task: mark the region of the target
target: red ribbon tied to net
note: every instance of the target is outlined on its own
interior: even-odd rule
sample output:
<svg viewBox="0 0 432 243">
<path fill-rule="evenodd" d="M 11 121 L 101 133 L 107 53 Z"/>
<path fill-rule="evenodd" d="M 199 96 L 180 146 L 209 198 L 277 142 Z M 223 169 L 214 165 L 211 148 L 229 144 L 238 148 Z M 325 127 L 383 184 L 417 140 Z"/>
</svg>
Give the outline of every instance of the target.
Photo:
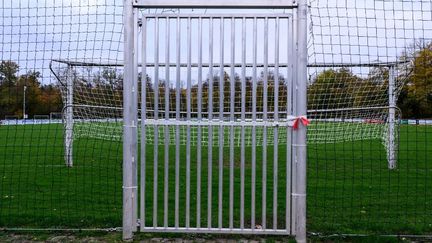
<svg viewBox="0 0 432 243">
<path fill-rule="evenodd" d="M 298 116 L 300 117 L 296 117 L 293 124 L 293 129 L 295 130 L 299 128 L 299 125 L 300 123 L 304 125 L 304 126 L 308 126 L 310 123 L 310 121 L 304 116 Z"/>
</svg>

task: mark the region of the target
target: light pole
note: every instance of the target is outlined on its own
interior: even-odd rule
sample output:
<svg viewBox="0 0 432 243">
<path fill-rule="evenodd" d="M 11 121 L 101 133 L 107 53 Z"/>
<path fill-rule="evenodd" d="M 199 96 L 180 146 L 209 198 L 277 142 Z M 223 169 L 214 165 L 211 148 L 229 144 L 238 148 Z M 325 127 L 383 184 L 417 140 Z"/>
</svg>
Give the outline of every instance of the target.
<svg viewBox="0 0 432 243">
<path fill-rule="evenodd" d="M 23 119 L 26 119 L 26 89 L 27 89 L 26 85 L 24 85 L 23 92 Z"/>
</svg>

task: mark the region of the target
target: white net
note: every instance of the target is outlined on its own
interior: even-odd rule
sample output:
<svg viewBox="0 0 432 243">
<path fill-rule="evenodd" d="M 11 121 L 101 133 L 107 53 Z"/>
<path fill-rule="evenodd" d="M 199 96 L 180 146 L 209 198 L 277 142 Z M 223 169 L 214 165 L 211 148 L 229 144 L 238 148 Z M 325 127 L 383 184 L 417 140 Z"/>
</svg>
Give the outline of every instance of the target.
<svg viewBox="0 0 432 243">
<path fill-rule="evenodd" d="M 347 63 L 347 67 L 331 66 L 330 64 L 322 71 L 317 71 L 318 67 L 311 67 L 310 71 L 312 74 L 308 91 L 308 116 L 312 121 L 308 135 L 310 142 L 319 143 L 353 141 L 367 139 L 389 139 L 387 134 L 389 119 L 389 113 L 392 108 L 395 110 L 395 119 L 394 124 L 397 125 L 401 115 L 398 108 L 389 104 L 389 69 L 398 67 L 405 68 L 407 64 L 385 67 L 350 67 Z M 401 76 L 394 76 L 394 81 L 393 94 L 396 101 L 403 85 L 405 77 Z M 357 69 L 358 73 L 354 73 L 353 69 Z M 360 72 L 367 72 L 365 76 Z M 395 74 L 400 72 L 392 72 Z"/>
<path fill-rule="evenodd" d="M 372 0 L 351 2 L 344 0 L 312 0 L 310 6 L 308 117 L 312 122 L 308 130 L 308 143 L 330 143 L 371 139 L 381 139 L 386 147 L 397 140 L 397 128 L 401 114 L 396 106 L 399 94 L 412 69 L 412 60 L 418 43 L 427 43 L 430 32 L 430 16 L 422 16 L 422 10 L 431 6 L 430 1 L 382 1 Z M 152 11 L 142 10 L 142 16 L 147 16 L 145 23 L 148 38 L 138 40 L 147 42 L 147 64 L 145 71 L 146 119 L 190 119 L 250 120 L 289 121 L 289 86 L 294 70 L 290 69 L 290 50 L 282 45 L 291 46 L 289 24 L 290 19 L 280 20 L 278 33 L 276 20 L 270 18 L 267 27 L 264 19 L 257 19 L 258 46 L 247 42 L 244 73 L 242 73 L 242 19 L 222 23 L 217 18 L 210 28 L 210 21 L 205 20 L 200 27 L 192 20 L 191 34 L 195 39 L 202 31 L 204 51 L 199 53 L 197 43 L 193 41 L 192 48 L 187 47 L 187 19 L 182 19 L 177 27 L 175 20 L 157 21 Z M 71 75 L 74 80 L 74 135 L 113 140 L 121 140 L 122 88 L 122 67 L 117 63 L 85 60 L 73 63 Z M 181 52 L 191 50 L 190 68 L 186 55 L 182 56 L 180 70 L 176 73 L 176 37 L 182 43 Z M 201 140 L 197 136 L 198 126 L 191 130 L 191 143 L 207 144 L 207 130 L 203 128 Z M 246 39 L 254 38 L 254 19 L 248 19 L 244 22 Z M 148 132 L 146 142 L 153 143 L 157 134 L 159 144 L 164 142 L 163 126 L 159 133 Z M 286 143 L 288 126 L 278 128 L 278 143 Z M 276 34 L 280 35 L 280 43 L 265 51 L 260 42 L 274 43 Z M 185 143 L 186 126 L 180 126 L 181 144 Z M 157 14 L 172 13 L 179 14 L 179 10 L 155 10 Z M 175 127 L 169 127 L 170 141 L 174 142 Z M 240 141 L 241 127 L 235 129 L 235 141 Z M 263 143 L 262 132 L 257 132 L 257 144 Z M 247 132 L 246 140 L 249 145 L 252 140 L 251 133 Z M 230 41 L 234 41 L 234 51 L 226 44 Z M 175 33 L 179 25 L 182 33 L 178 38 Z M 214 52 L 208 52 L 211 38 Z M 189 88 L 191 92 L 189 107 L 187 93 Z M 212 132 L 216 137 L 219 133 L 215 128 Z M 208 32 L 211 27 L 213 32 L 210 38 Z M 242 98 L 242 86 L 243 82 L 245 91 Z M 221 67 L 220 62 L 226 62 L 226 66 Z M 266 144 L 274 143 L 270 138 Z M 221 41 L 222 32 L 226 38 Z M 255 59 L 256 69 L 252 66 Z M 254 48 L 257 54 L 254 60 Z M 167 40 L 166 33 L 171 33 Z M 280 65 L 272 66 L 277 61 Z M 266 129 L 270 134 L 273 129 Z M 143 80 L 141 71 L 139 79 Z"/>
<path fill-rule="evenodd" d="M 122 137 L 122 90 L 123 80 L 122 75 L 123 69 L 119 64 L 109 60 L 104 60 L 96 62 L 89 60 L 52 60 L 53 69 L 58 80 L 59 80 L 64 104 L 63 113 L 68 112 L 68 107 L 72 107 L 73 117 L 73 134 L 74 138 L 86 137 L 114 141 L 120 141 Z M 68 93 L 72 91 L 72 100 L 68 101 Z M 63 114 L 63 118 L 67 115 Z"/>
<path fill-rule="evenodd" d="M 234 145 L 240 146 L 243 128 L 245 135 L 245 146 L 251 146 L 254 140 L 257 145 L 278 143 L 282 145 L 287 143 L 288 122 L 292 122 L 291 112 L 286 112 L 292 104 L 289 100 L 288 89 L 292 82 L 291 60 L 289 58 L 293 51 L 292 41 L 293 35 L 292 19 L 290 15 L 282 13 L 272 13 L 260 14 L 255 17 L 236 18 L 229 15 L 211 15 L 215 18 L 201 19 L 197 17 L 181 18 L 153 15 L 145 13 L 142 26 L 139 31 L 146 34 L 137 38 L 137 43 L 145 43 L 141 48 L 145 48 L 148 54 L 139 57 L 143 62 L 139 65 L 138 86 L 143 87 L 140 93 L 145 99 L 145 105 L 139 108 L 139 117 L 145 116 L 144 121 L 159 120 L 209 122 L 237 122 L 229 126 L 212 125 L 213 129 L 195 124 L 191 124 L 189 141 L 193 145 L 197 144 L 219 146 L 219 136 L 232 133 Z M 74 138 L 87 137 L 120 141 L 122 137 L 122 63 L 108 62 L 104 63 L 87 60 L 54 60 L 56 64 L 64 67 L 58 71 L 58 77 L 63 84 L 64 103 L 67 103 L 68 83 L 72 86 L 74 126 L 73 131 Z M 147 126 L 146 143 L 165 144 L 165 126 L 152 126 Z M 175 133 L 179 130 L 179 144 L 187 144 L 187 126 L 183 125 L 168 126 L 169 143 L 176 144 Z M 253 122 L 268 124 L 263 126 L 254 126 Z M 201 45 L 201 52 L 196 49 L 192 45 Z M 245 40 L 254 38 L 254 42 Z M 231 145 L 227 141 L 224 146 Z M 210 132 L 212 139 L 208 140 Z"/>
<path fill-rule="evenodd" d="M 399 96 L 403 87 L 407 82 L 414 67 L 412 63 L 416 52 L 422 44 L 427 43 L 431 32 L 431 15 L 425 16 L 423 10 L 431 7 L 431 1 L 415 1 L 393 0 L 386 1 L 368 0 L 364 1 L 326 0 L 312 0 L 310 11 L 309 73 L 308 104 L 308 116 L 313 121 L 308 130 L 308 143 L 333 143 L 373 139 L 380 139 L 385 147 L 390 168 L 394 168 L 398 138 L 398 127 L 402 114 L 397 106 Z"/>
<path fill-rule="evenodd" d="M 215 74 L 212 81 L 213 87 L 209 87 L 210 79 L 202 80 L 201 97 L 201 108 L 198 107 L 198 86 L 197 82 L 190 90 L 192 98 L 190 104 L 190 111 L 188 116 L 187 87 L 182 85 L 177 92 L 173 85 L 168 85 L 168 110 L 165 109 L 165 80 L 161 79 L 156 92 L 155 91 L 155 82 L 147 77 L 146 92 L 146 120 L 195 121 L 199 120 L 204 123 L 211 121 L 216 122 L 220 121 L 227 122 L 231 121 L 231 114 L 235 121 L 243 121 L 246 146 L 252 146 L 252 121 L 264 123 L 264 121 L 272 122 L 276 120 L 282 124 L 287 124 L 291 119 L 287 112 L 287 86 L 282 75 L 278 78 L 278 92 L 274 89 L 275 82 L 273 72 L 269 71 L 268 78 L 264 81 L 264 71 L 257 77 L 257 81 L 254 85 L 251 77 L 246 77 L 246 81 L 244 86 L 245 112 L 242 112 L 241 81 L 238 75 L 234 81 L 234 111 L 231 113 L 231 82 L 227 73 L 223 80 Z M 122 121 L 122 69 L 113 64 L 98 64 L 70 62 L 69 67 L 58 73 L 58 78 L 64 83 L 63 90 L 64 103 L 67 104 L 67 85 L 68 79 L 73 88 L 73 135 L 76 139 L 83 137 L 115 141 L 121 141 L 123 132 Z M 204 146 L 209 145 L 208 134 L 212 133 L 212 146 L 219 146 L 219 129 L 223 130 L 224 135 L 230 133 L 230 128 L 213 125 L 213 129 L 209 131 L 208 126 L 191 125 L 190 145 L 200 143 Z M 146 142 L 152 144 L 157 140 L 160 145 L 164 144 L 165 133 L 165 126 L 146 126 Z M 268 137 L 272 138 L 275 130 L 270 127 L 255 127 L 256 134 L 254 139 L 257 145 L 264 144 L 263 131 L 265 129 Z M 286 144 L 288 127 L 282 126 L 277 129 L 278 144 Z M 187 144 L 187 125 L 179 125 L 179 143 L 183 145 Z M 240 123 L 234 127 L 234 146 L 240 146 L 241 140 L 241 128 Z M 170 144 L 176 144 L 175 134 L 177 129 L 176 125 L 169 125 L 168 130 Z M 219 111 L 220 106 L 219 85 L 222 80 L 224 88 L 222 99 L 223 112 Z M 263 103 L 264 91 L 267 96 L 267 111 L 265 114 Z M 278 114 L 275 120 L 275 92 L 277 92 Z M 155 94 L 157 92 L 159 109 L 155 111 Z M 209 92 L 213 93 L 211 98 L 213 109 L 209 110 Z M 275 143 L 273 139 L 268 139 L 265 143 L 269 145 Z M 199 128 L 201 133 L 201 139 L 197 138 Z M 139 118 L 143 109 L 139 107 Z M 255 113 L 251 103 L 255 103 Z M 265 92 L 263 83 L 267 83 Z M 177 100 L 181 100 L 176 108 Z M 254 92 L 255 102 L 252 101 Z M 59 63 L 66 63 L 66 61 L 59 61 Z M 157 128 L 159 133 L 153 132 Z M 155 140 L 156 133 L 159 138 Z M 64 112 L 68 111 L 65 106 Z M 229 142 L 223 145 L 228 146 Z"/>
</svg>

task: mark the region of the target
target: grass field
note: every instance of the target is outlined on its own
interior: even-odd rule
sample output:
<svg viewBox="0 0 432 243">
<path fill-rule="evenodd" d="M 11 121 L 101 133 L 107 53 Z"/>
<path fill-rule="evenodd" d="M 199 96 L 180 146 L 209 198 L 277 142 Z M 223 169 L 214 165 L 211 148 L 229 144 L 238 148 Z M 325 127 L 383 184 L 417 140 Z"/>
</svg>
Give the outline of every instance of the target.
<svg viewBox="0 0 432 243">
<path fill-rule="evenodd" d="M 388 171 L 385 151 L 380 140 L 367 140 L 352 142 L 321 144 L 309 144 L 308 149 L 308 231 L 328 233 L 425 234 L 432 233 L 432 126 L 401 126 L 400 133 L 398 169 Z M 49 227 L 78 228 L 121 227 L 122 176 L 121 153 L 121 143 L 87 138 L 76 139 L 74 146 L 74 168 L 64 167 L 63 148 L 63 132 L 61 124 L 44 125 L 0 126 L 0 227 L 18 227 L 45 228 Z M 278 228 L 284 225 L 286 172 L 286 145 L 281 145 L 278 150 Z M 152 210 L 154 146 L 146 146 L 146 224 L 152 224 Z M 267 179 L 266 202 L 267 226 L 272 227 L 273 179 L 273 145 L 267 147 Z M 216 227 L 218 219 L 218 147 L 213 147 L 212 171 L 212 225 Z M 207 214 L 208 148 L 204 146 L 202 156 L 201 225 L 207 226 Z M 245 225 L 250 226 L 251 208 L 251 149 L 247 146 L 245 165 Z M 197 175 L 197 150 L 193 145 L 191 152 L 191 225 L 196 225 Z M 158 146 L 158 152 L 158 224 L 163 225 L 164 146 Z M 229 149 L 224 147 L 223 166 L 223 225 L 228 227 L 229 167 Z M 170 145 L 169 172 L 169 226 L 174 224 L 175 159 L 175 147 Z M 239 225 L 240 157 L 240 147 L 234 150 L 234 225 Z M 180 193 L 180 224 L 184 225 L 186 185 L 185 171 L 186 146 L 181 146 L 179 187 Z M 257 147 L 256 221 L 262 223 L 262 147 Z"/>
</svg>

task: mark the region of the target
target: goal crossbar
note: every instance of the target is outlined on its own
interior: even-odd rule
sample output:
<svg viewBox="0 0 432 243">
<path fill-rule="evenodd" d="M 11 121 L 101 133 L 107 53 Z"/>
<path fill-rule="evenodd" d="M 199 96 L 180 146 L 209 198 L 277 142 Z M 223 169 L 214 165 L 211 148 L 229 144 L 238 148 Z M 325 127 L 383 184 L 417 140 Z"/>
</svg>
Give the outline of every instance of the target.
<svg viewBox="0 0 432 243">
<path fill-rule="evenodd" d="M 308 68 L 316 68 L 323 67 L 321 68 L 332 67 L 394 67 L 400 65 L 412 63 L 410 59 L 405 61 L 383 62 L 359 63 L 312 63 L 307 65 Z M 52 62 L 62 63 L 73 67 L 123 67 L 125 63 L 121 62 L 99 62 L 82 60 L 60 59 L 52 59 Z M 271 68 L 276 66 L 282 68 L 290 67 L 290 63 L 266 63 L 268 64 L 260 63 L 237 63 L 231 64 L 227 63 L 223 63 L 222 66 L 227 68 L 232 67 L 254 67 L 261 68 L 266 66 Z M 189 63 L 184 62 L 178 63 L 166 63 L 158 63 L 158 67 L 188 67 L 189 64 L 192 67 L 221 67 L 221 63 Z M 148 67 L 156 67 L 155 63 L 146 63 L 145 66 Z M 136 64 L 140 67 L 142 67 L 141 63 Z"/>
</svg>

